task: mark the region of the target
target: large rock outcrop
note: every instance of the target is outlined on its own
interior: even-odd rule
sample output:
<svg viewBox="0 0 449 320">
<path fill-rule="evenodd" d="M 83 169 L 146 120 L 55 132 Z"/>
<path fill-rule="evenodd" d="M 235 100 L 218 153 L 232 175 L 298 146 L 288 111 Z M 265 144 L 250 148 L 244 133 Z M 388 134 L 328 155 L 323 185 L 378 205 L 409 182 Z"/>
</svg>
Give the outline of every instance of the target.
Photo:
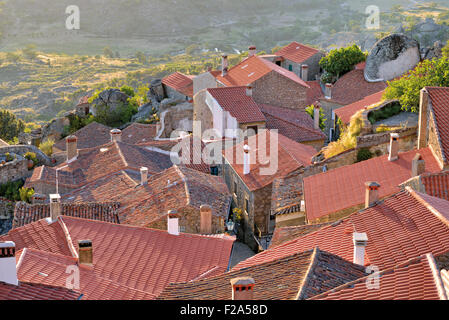
<svg viewBox="0 0 449 320">
<path fill-rule="evenodd" d="M 384 81 L 391 80 L 403 74 L 416 66 L 419 62 L 421 58 L 419 44 L 417 41 L 408 37 L 403 34 L 391 34 L 391 35 L 384 37 L 375 44 L 367 58 L 364 74 L 367 81 L 372 82 Z"/>
<path fill-rule="evenodd" d="M 101 92 L 98 97 L 93 101 L 92 106 L 91 112 L 95 115 L 97 108 L 101 106 L 105 106 L 109 107 L 109 110 L 112 111 L 116 110 L 119 107 L 127 103 L 129 96 L 124 93 L 118 89 L 108 89 Z"/>
</svg>

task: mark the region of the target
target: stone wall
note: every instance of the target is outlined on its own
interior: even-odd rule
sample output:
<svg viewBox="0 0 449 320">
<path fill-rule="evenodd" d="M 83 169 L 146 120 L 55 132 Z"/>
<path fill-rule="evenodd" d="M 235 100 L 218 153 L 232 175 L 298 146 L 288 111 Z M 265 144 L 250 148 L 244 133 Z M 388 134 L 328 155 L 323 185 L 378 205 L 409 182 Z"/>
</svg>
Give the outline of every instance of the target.
<svg viewBox="0 0 449 320">
<path fill-rule="evenodd" d="M 308 81 L 312 81 L 316 80 L 316 76 L 319 76 L 321 72 L 320 73 L 321 69 L 319 65 L 319 61 L 326 55 L 323 53 L 319 52 L 308 59 L 303 63 L 307 65 L 308 65 Z"/>
<path fill-rule="evenodd" d="M 201 121 L 201 131 L 204 132 L 205 130 L 213 128 L 213 116 L 211 111 L 209 107 L 206 102 L 207 90 L 202 90 L 194 96 L 193 109 L 193 121 Z"/>
<path fill-rule="evenodd" d="M 170 138 L 171 133 L 176 130 L 180 130 L 189 132 L 193 131 L 192 125 L 193 113 L 193 106 L 190 102 L 186 102 L 170 106 L 160 112 L 161 130 L 158 137 L 161 138 Z"/>
<path fill-rule="evenodd" d="M 31 152 L 35 153 L 37 158 L 42 165 L 52 166 L 52 162 L 50 158 L 46 155 L 38 148 L 36 146 L 30 145 L 14 145 L 12 146 L 4 147 L 0 147 L 0 154 L 9 153 L 13 153 L 18 154 L 23 156 L 26 152 Z"/>
<path fill-rule="evenodd" d="M 321 99 L 320 102 L 324 115 L 325 120 L 326 119 L 325 123 L 325 127 L 323 131 L 326 136 L 328 137 L 328 142 L 333 137 L 330 137 L 330 129 L 336 127 L 335 123 L 335 119 L 332 119 L 332 115 L 335 110 L 344 106 L 330 100 Z"/>
<path fill-rule="evenodd" d="M 33 172 L 28 170 L 28 161 L 22 157 L 16 155 L 17 158 L 13 161 L 7 162 L 4 165 L 0 164 L 0 184 L 3 184 L 9 181 L 14 181 L 25 178 L 32 175 L 30 174 Z"/>
<path fill-rule="evenodd" d="M 444 158 L 440 144 L 440 142 L 438 134 L 436 129 L 434 116 L 433 112 L 428 112 L 428 118 L 427 141 L 426 146 L 430 146 L 438 161 L 442 170 L 447 164 L 447 159 L 444 159 Z"/>
<path fill-rule="evenodd" d="M 0 235 L 7 233 L 11 228 L 14 215 L 14 202 L 8 200 L 3 198 L 0 198 Z"/>
<path fill-rule="evenodd" d="M 183 101 L 181 100 L 188 101 L 189 97 L 170 87 L 164 85 L 166 96 L 167 94 L 167 98 L 177 100 Z"/>
<path fill-rule="evenodd" d="M 215 78 L 210 72 L 206 72 L 196 76 L 193 80 L 193 92 L 195 96 L 198 92 L 199 92 L 204 89 L 211 88 L 215 88 L 217 87 L 217 83 Z"/>
<path fill-rule="evenodd" d="M 280 106 L 293 109 L 304 110 L 306 106 L 307 94 L 307 88 L 275 71 L 273 71 L 253 82 L 253 99 L 258 103 L 270 104 L 276 106 Z"/>
</svg>

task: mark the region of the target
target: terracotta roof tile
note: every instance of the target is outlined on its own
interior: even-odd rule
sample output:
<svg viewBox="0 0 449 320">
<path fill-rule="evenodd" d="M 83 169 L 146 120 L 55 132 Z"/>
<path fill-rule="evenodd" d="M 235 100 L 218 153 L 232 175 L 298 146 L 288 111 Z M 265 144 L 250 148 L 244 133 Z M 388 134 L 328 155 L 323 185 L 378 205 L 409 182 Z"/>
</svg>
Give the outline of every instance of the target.
<svg viewBox="0 0 449 320">
<path fill-rule="evenodd" d="M 423 174 L 419 177 L 425 188 L 425 192 L 429 195 L 447 200 L 449 200 L 449 171 L 442 171 L 444 172 L 430 174 L 430 173 Z"/>
<path fill-rule="evenodd" d="M 254 295 L 254 300 L 279 300 L 306 299 L 330 289 L 356 279 L 365 275 L 363 268 L 348 262 L 334 255 L 315 249 L 293 255 L 263 264 L 222 274 L 218 276 L 196 281 L 168 285 L 157 299 L 164 300 L 228 300 L 232 299 L 231 279 L 239 277 L 250 277 L 255 280 Z"/>
<path fill-rule="evenodd" d="M 392 268 L 383 271 L 379 273 L 379 287 L 376 289 L 368 288 L 367 283 L 373 282 L 372 278 L 366 277 L 358 279 L 311 298 L 313 300 L 441 300 L 447 300 L 447 297 L 442 286 L 438 270 L 432 255 L 428 254 L 420 257 L 411 259 Z M 433 274 L 435 269 L 437 275 Z"/>
<path fill-rule="evenodd" d="M 320 229 L 333 223 L 324 223 L 322 224 L 305 225 L 276 228 L 274 233 L 270 244 L 270 248 L 280 245 L 284 243 L 303 236 Z"/>
<path fill-rule="evenodd" d="M 81 272 L 85 272 L 86 278 L 80 277 L 81 293 L 85 294 L 87 299 L 150 299 L 161 292 L 165 286 L 171 283 L 190 281 L 213 269 L 217 272 L 226 272 L 235 237 L 212 237 L 181 233 L 177 236 L 169 234 L 165 231 L 122 225 L 64 216 L 60 216 L 56 222 L 49 224 L 43 220 L 9 231 L 8 240 L 15 241 L 17 250 L 22 250 L 23 257 L 18 270 L 19 280 L 37 282 L 50 285 L 65 285 L 67 265 L 76 265 L 78 246 L 78 240 L 92 239 L 93 249 L 93 267 L 80 266 Z M 54 248 L 65 248 L 65 250 L 54 250 Z M 56 233 L 60 236 L 48 237 Z M 37 272 L 46 273 L 47 277 Z M 43 251 L 43 253 L 32 249 Z"/>
<path fill-rule="evenodd" d="M 309 105 L 316 104 L 319 100 L 320 98 L 324 97 L 324 95 L 319 80 L 314 80 L 316 81 L 307 81 L 305 82 L 309 85 L 309 89 L 307 91 L 307 97 L 306 104 Z"/>
<path fill-rule="evenodd" d="M 448 114 L 449 106 L 449 87 L 426 87 L 427 92 L 428 91 L 433 113 L 435 118 L 436 130 L 438 136 L 440 141 L 441 147 L 445 163 L 449 158 L 449 118 Z"/>
<path fill-rule="evenodd" d="M 265 122 L 265 118 L 258 106 L 251 97 L 246 94 L 246 87 L 222 87 L 220 88 L 210 88 L 206 90 L 212 95 L 212 97 L 216 100 L 223 110 L 227 111 L 240 123 Z"/>
<path fill-rule="evenodd" d="M 335 114 L 341 119 L 344 124 L 349 124 L 351 118 L 356 112 L 374 104 L 380 103 L 383 99 L 382 98 L 384 91 L 383 90 L 373 94 L 365 97 L 361 100 L 355 102 L 335 110 Z"/>
<path fill-rule="evenodd" d="M 233 147 L 232 154 L 234 158 L 226 158 L 226 149 L 223 153 L 228 163 L 232 164 L 232 167 L 251 191 L 259 189 L 272 183 L 275 178 L 283 176 L 300 168 L 311 164 L 311 158 L 316 154 L 316 150 L 310 146 L 298 143 L 280 134 L 277 135 L 278 139 L 278 153 L 271 164 L 275 168 L 277 163 L 277 169 L 274 174 L 261 174 L 260 168 L 270 168 L 270 163 L 261 163 L 261 159 L 266 158 L 270 161 L 270 155 L 271 141 L 275 135 L 270 133 L 270 130 L 263 130 L 256 135 L 250 137 L 246 142 L 242 142 Z M 250 173 L 246 175 L 243 174 L 243 147 L 247 142 L 251 149 L 250 153 L 251 163 Z M 265 146 L 263 143 L 265 138 Z"/>
<path fill-rule="evenodd" d="M 179 72 L 176 72 L 162 79 L 162 83 L 167 86 L 168 86 L 185 95 L 191 97 L 193 97 L 193 81 L 192 77 L 183 74 Z"/>
<path fill-rule="evenodd" d="M 58 287 L 32 283 L 26 282 L 19 282 L 19 285 L 16 286 L 2 282 L 0 282 L 0 300 L 78 300 L 82 298 L 81 294 L 74 291 L 62 287 Z"/>
<path fill-rule="evenodd" d="M 303 63 L 314 55 L 320 52 L 319 50 L 296 42 L 293 42 L 276 52 L 274 54 L 297 63 Z"/>
<path fill-rule="evenodd" d="M 219 82 L 226 86 L 247 86 L 260 78 L 273 71 L 279 73 L 293 81 L 307 88 L 308 88 L 308 85 L 294 73 L 283 68 L 267 60 L 255 55 L 244 60 L 229 70 L 227 76 L 218 75 L 216 78 Z"/>
<path fill-rule="evenodd" d="M 449 252 L 449 222 L 433 209 L 429 209 L 429 204 L 422 199 L 421 195 L 409 188 L 385 199 L 375 206 L 354 213 L 346 218 L 316 231 L 269 249 L 237 264 L 232 270 L 236 270 L 271 261 L 299 252 L 312 249 L 317 246 L 321 249 L 339 256 L 349 261 L 353 260 L 353 232 L 367 233 L 368 243 L 366 248 L 365 265 L 374 265 L 383 270 L 393 267 L 398 264 L 423 254 L 430 253 L 437 257 L 442 254 Z"/>
<path fill-rule="evenodd" d="M 388 154 L 350 165 L 345 166 L 304 178 L 304 194 L 306 209 L 307 219 L 311 221 L 339 211 L 345 209 L 358 205 L 363 204 L 365 200 L 365 182 L 370 181 L 375 181 L 381 185 L 379 189 L 379 198 L 381 198 L 399 191 L 398 185 L 411 177 L 411 166 L 413 158 L 418 152 L 425 161 L 426 172 L 438 172 L 440 169 L 438 164 L 429 148 L 428 148 L 401 153 L 399 153 L 399 159 L 395 161 L 388 161 Z"/>
<path fill-rule="evenodd" d="M 97 122 L 93 122 L 80 129 L 73 134 L 78 138 L 77 143 L 77 149 L 84 149 L 91 148 L 103 145 L 111 142 L 110 130 L 113 129 Z M 55 152 L 62 151 L 66 151 L 66 140 L 62 139 L 55 143 L 54 148 Z"/>
<path fill-rule="evenodd" d="M 154 140 L 157 134 L 158 126 L 157 124 L 143 124 L 135 122 L 122 130 L 122 142 L 129 144 L 139 144 Z"/>
</svg>

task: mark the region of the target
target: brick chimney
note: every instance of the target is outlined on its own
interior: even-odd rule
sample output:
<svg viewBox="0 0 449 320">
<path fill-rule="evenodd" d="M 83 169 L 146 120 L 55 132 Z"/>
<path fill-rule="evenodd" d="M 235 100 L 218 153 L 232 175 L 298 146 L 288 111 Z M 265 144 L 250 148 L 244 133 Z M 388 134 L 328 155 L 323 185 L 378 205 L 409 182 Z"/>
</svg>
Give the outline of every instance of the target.
<svg viewBox="0 0 449 320">
<path fill-rule="evenodd" d="M 76 159 L 78 154 L 77 143 L 77 137 L 73 135 L 66 137 L 66 145 L 67 163 Z"/>
<path fill-rule="evenodd" d="M 55 221 L 62 213 L 62 209 L 61 198 L 59 194 L 51 194 L 49 195 L 50 199 L 50 216 L 52 221 Z"/>
<path fill-rule="evenodd" d="M 367 244 L 368 238 L 366 233 L 360 233 L 354 232 L 353 235 L 354 250 L 353 257 L 353 263 L 359 265 L 364 266 L 365 251 Z"/>
<path fill-rule="evenodd" d="M 389 156 L 388 159 L 390 161 L 394 161 L 398 159 L 398 151 L 399 147 L 398 142 L 399 144 L 398 138 L 399 140 L 399 135 L 396 133 L 391 133 L 390 136 Z"/>
<path fill-rule="evenodd" d="M 252 95 L 253 87 L 251 85 L 247 85 L 246 90 L 246 94 L 248 97 L 252 97 Z"/>
<path fill-rule="evenodd" d="M 224 54 L 223 56 L 222 54 L 222 75 L 223 77 L 227 75 L 228 71 L 228 56 Z"/>
<path fill-rule="evenodd" d="M 141 180 L 141 185 L 147 185 L 148 183 L 148 168 L 146 167 L 142 167 L 140 168 Z"/>
<path fill-rule="evenodd" d="M 332 89 L 333 85 L 330 83 L 326 83 L 325 88 L 325 98 L 327 99 L 331 99 L 332 97 Z"/>
<path fill-rule="evenodd" d="M 4 242 L 0 242 L 0 281 L 3 282 L 14 285 L 18 285 L 17 271 L 16 267 L 15 248 L 15 243 L 11 241 L 6 241 Z"/>
<path fill-rule="evenodd" d="M 232 288 L 232 300 L 253 300 L 254 298 L 254 293 L 253 295 L 254 290 L 255 282 L 253 278 L 249 277 L 237 277 L 239 278 L 234 278 L 230 280 Z"/>
<path fill-rule="evenodd" d="M 251 57 L 255 55 L 257 50 L 256 46 L 251 46 L 249 47 L 248 56 Z"/>
<path fill-rule="evenodd" d="M 319 127 L 320 121 L 320 106 L 318 105 L 314 105 L 314 127 L 315 129 L 320 130 L 320 125 Z"/>
<path fill-rule="evenodd" d="M 301 79 L 304 81 L 308 81 L 308 65 L 305 64 L 301 66 Z"/>
<path fill-rule="evenodd" d="M 168 212 L 167 219 L 168 233 L 172 235 L 179 235 L 179 216 L 175 210 L 171 210 Z"/>
<path fill-rule="evenodd" d="M 425 162 L 421 155 L 418 152 L 414 157 L 412 161 L 412 170 L 411 168 L 412 173 L 411 176 L 414 177 L 418 176 L 424 173 L 425 171 Z"/>
<path fill-rule="evenodd" d="M 120 129 L 112 129 L 110 132 L 111 137 L 111 141 L 116 141 L 121 142 L 121 137 L 122 133 Z"/>
<path fill-rule="evenodd" d="M 243 168 L 243 174 L 246 175 L 250 173 L 250 148 L 246 143 L 243 148 L 244 153 L 243 160 L 244 161 Z"/>
<path fill-rule="evenodd" d="M 212 234 L 212 210 L 211 206 L 207 205 L 202 205 L 200 208 L 200 216 L 201 221 L 200 228 L 200 232 L 203 234 Z"/>
<path fill-rule="evenodd" d="M 427 145 L 427 140 L 428 118 L 428 104 L 429 98 L 428 91 L 424 88 L 420 90 L 419 122 L 418 135 L 418 149 L 425 148 Z"/>
<path fill-rule="evenodd" d="M 365 196 L 365 208 L 371 207 L 373 205 L 379 200 L 378 195 L 378 190 L 380 186 L 377 182 L 365 182 L 366 191 Z"/>
<path fill-rule="evenodd" d="M 93 251 L 92 240 L 79 240 L 78 243 L 79 250 L 78 252 L 79 258 L 79 262 L 80 264 L 91 265 L 93 264 Z"/>
</svg>

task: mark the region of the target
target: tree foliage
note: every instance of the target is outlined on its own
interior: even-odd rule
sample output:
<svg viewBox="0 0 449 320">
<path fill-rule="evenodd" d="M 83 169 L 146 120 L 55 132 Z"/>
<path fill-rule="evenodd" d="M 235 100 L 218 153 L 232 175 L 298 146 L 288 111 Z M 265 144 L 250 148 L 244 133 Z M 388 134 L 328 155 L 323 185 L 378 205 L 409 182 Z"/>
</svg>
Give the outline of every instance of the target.
<svg viewBox="0 0 449 320">
<path fill-rule="evenodd" d="M 18 137 L 19 133 L 24 131 L 25 125 L 23 121 L 19 119 L 17 119 L 15 115 L 11 112 L 7 110 L 0 109 L 0 139 L 7 141 L 12 141 Z"/>
<path fill-rule="evenodd" d="M 319 63 L 322 68 L 328 73 L 338 78 L 345 73 L 351 70 L 358 63 L 362 62 L 366 60 L 366 54 L 361 51 L 357 45 L 353 44 L 354 45 L 344 48 L 331 50 L 329 54 L 321 59 Z"/>
</svg>

